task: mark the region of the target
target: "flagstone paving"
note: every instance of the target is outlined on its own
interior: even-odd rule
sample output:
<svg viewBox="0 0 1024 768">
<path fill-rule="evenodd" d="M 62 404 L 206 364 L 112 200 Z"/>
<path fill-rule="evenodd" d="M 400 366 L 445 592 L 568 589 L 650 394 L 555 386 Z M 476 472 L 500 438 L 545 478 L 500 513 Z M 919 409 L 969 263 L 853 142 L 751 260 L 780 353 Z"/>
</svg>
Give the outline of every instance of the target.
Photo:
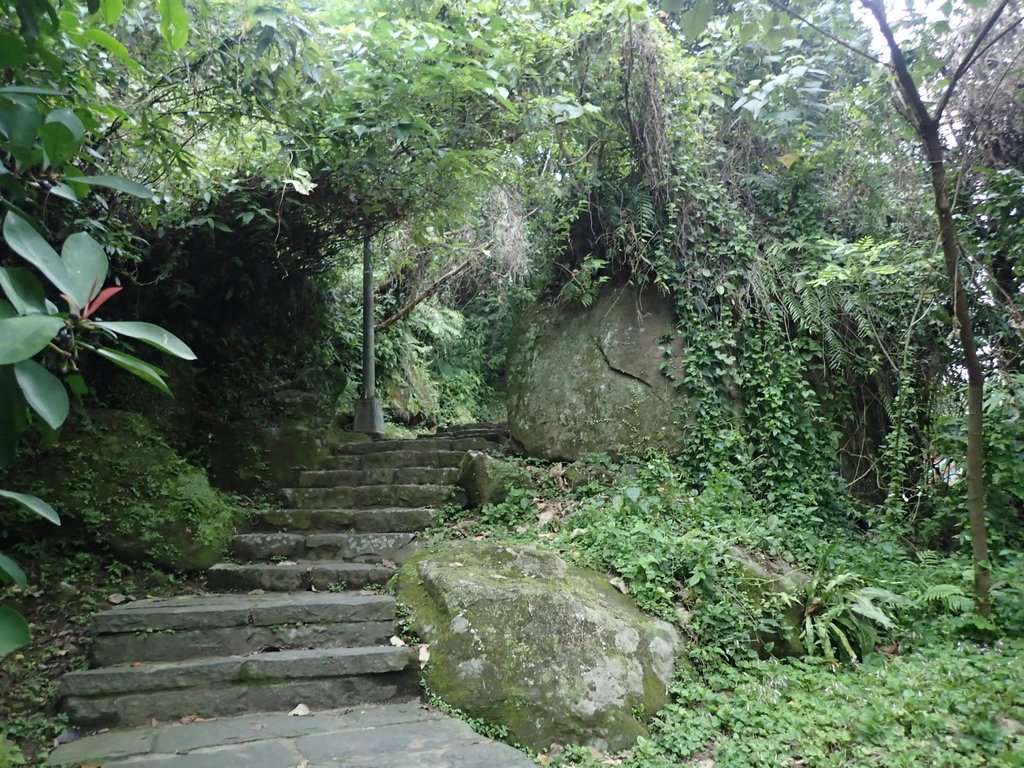
<svg viewBox="0 0 1024 768">
<path fill-rule="evenodd" d="M 49 756 L 49 766 L 102 766 L 106 768 L 532 768 L 535 764 L 525 754 L 507 745 L 479 736 L 466 723 L 416 703 L 328 711 L 302 717 L 279 714 L 257 714 L 171 725 L 104 732 L 59 746 Z"/>
</svg>

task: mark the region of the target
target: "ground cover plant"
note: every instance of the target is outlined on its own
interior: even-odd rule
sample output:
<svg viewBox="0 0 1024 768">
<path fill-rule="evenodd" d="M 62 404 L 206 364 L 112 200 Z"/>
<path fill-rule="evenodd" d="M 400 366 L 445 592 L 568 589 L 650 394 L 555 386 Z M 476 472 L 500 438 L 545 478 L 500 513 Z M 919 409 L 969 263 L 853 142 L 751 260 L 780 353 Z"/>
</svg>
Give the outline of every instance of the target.
<svg viewBox="0 0 1024 768">
<path fill-rule="evenodd" d="M 1022 676 L 1024 589 L 1024 560 L 1009 550 L 993 573 L 994 615 L 989 621 L 972 612 L 970 558 L 911 547 L 906 540 L 874 541 L 852 526 L 823 538 L 820 523 L 803 517 L 806 510 L 767 512 L 735 482 L 720 478 L 699 492 L 681 478 L 677 464 L 663 457 L 646 457 L 623 463 L 607 460 L 524 467 L 535 479 L 526 487 L 514 488 L 506 501 L 475 512 L 452 510 L 436 531 L 439 536 L 495 537 L 555 549 L 575 562 L 602 570 L 644 608 L 678 624 L 687 636 L 686 671 L 673 690 L 674 701 L 653 719 L 652 736 L 625 755 L 604 755 L 572 746 L 537 756 L 540 764 L 572 766 L 781 765 L 861 766 L 876 765 L 1019 765 L 1024 751 Z M 789 595 L 751 590 L 751 575 L 735 558 L 736 547 L 766 553 L 804 569 L 809 578 Z M 796 653 L 755 641 L 758 634 L 771 639 L 779 628 L 780 607 L 799 605 L 797 628 L 803 647 Z"/>
</svg>

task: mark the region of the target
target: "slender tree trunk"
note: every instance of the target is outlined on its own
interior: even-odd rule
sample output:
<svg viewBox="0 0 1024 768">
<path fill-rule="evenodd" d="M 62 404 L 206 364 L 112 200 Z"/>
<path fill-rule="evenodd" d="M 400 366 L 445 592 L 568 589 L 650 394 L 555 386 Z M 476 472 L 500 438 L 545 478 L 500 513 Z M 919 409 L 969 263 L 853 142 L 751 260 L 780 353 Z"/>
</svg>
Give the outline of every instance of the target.
<svg viewBox="0 0 1024 768">
<path fill-rule="evenodd" d="M 968 433 L 966 464 L 967 502 L 974 568 L 975 595 L 978 612 L 986 617 L 990 612 L 990 579 L 986 520 L 983 428 L 983 403 L 985 375 L 978 353 L 971 317 L 960 274 L 958 240 L 947 189 L 943 147 L 937 122 L 930 120 L 927 125 L 918 127 L 929 161 L 946 273 L 953 295 L 954 318 L 958 326 L 968 383 L 967 413 Z"/>
<path fill-rule="evenodd" d="M 984 371 L 980 361 L 970 313 L 959 268 L 959 242 L 948 193 L 940 128 L 943 112 L 953 94 L 959 80 L 971 65 L 985 38 L 989 35 L 1010 0 L 1001 0 L 975 38 L 938 102 L 933 115 L 927 108 L 886 17 L 882 0 L 861 0 L 861 4 L 874 16 L 890 50 L 892 71 L 909 108 L 909 118 L 920 138 L 929 164 L 946 272 L 952 294 L 954 318 L 958 328 L 968 382 L 968 438 L 966 475 L 968 516 L 974 566 L 975 603 L 978 613 L 987 617 L 991 609 L 985 498 L 983 422 Z"/>
</svg>

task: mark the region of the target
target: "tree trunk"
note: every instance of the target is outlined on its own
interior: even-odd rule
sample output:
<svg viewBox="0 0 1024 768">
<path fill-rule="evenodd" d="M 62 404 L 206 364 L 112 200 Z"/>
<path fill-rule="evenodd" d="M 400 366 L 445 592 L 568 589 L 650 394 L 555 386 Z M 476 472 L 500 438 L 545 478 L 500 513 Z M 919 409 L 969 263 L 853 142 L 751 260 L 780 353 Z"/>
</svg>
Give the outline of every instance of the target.
<svg viewBox="0 0 1024 768">
<path fill-rule="evenodd" d="M 972 43 L 931 115 L 911 74 L 906 59 L 889 26 L 881 0 L 861 0 L 861 4 L 874 16 L 890 51 L 892 70 L 909 108 L 909 118 L 921 139 L 929 165 L 946 272 L 952 294 L 954 319 L 958 327 L 968 383 L 967 503 L 974 569 L 975 602 L 978 613 L 986 617 L 991 610 L 987 531 L 986 526 L 983 428 L 984 371 L 980 361 L 970 313 L 959 269 L 959 243 L 947 189 L 943 144 L 940 133 L 942 115 L 959 80 L 971 65 L 977 52 L 1010 0 L 1000 2 Z"/>
<path fill-rule="evenodd" d="M 990 613 L 990 580 L 986 523 L 983 424 L 984 371 L 979 357 L 970 314 L 959 269 L 959 252 L 956 227 L 953 218 L 947 189 L 943 147 L 939 133 L 939 123 L 930 120 L 927 124 L 918 126 L 929 162 L 946 272 L 953 295 L 954 318 L 958 326 L 968 384 L 967 412 L 968 430 L 966 473 L 968 514 L 974 565 L 975 596 L 978 612 L 985 617 Z"/>
</svg>

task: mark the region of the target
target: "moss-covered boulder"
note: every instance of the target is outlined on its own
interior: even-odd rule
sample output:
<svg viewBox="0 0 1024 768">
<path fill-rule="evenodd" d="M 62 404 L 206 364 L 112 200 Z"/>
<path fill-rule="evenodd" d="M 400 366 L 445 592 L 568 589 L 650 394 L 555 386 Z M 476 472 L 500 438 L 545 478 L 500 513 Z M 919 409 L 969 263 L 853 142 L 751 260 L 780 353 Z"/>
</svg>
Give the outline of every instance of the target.
<svg viewBox="0 0 1024 768">
<path fill-rule="evenodd" d="M 211 486 L 202 470 L 187 463 L 160 438 L 144 418 L 136 414 L 109 410 L 90 412 L 88 420 L 69 427 L 58 444 L 35 464 L 28 479 L 34 490 L 59 510 L 66 526 L 79 531 L 126 560 L 149 562 L 168 570 L 191 571 L 203 570 L 219 560 L 242 512 Z"/>
<path fill-rule="evenodd" d="M 413 629 L 431 647 L 431 658 L 424 672 L 429 689 L 473 717 L 505 726 L 519 742 L 540 750 L 553 744 L 580 743 L 605 751 L 627 749 L 646 731 L 642 721 L 668 702 L 668 688 L 682 641 L 669 624 L 643 614 L 600 573 L 570 565 L 553 553 L 490 542 L 462 541 L 414 556 L 398 573 L 395 583 L 398 598 L 409 610 Z"/>
<path fill-rule="evenodd" d="M 779 657 L 804 655 L 805 651 L 800 635 L 803 628 L 804 606 L 802 599 L 811 580 L 810 576 L 781 560 L 734 546 L 729 549 L 729 555 L 743 577 L 748 595 L 764 605 L 774 607 L 763 627 L 755 632 L 753 641 L 761 655 Z"/>
<path fill-rule="evenodd" d="M 651 448 L 672 451 L 683 438 L 688 415 L 693 409 L 679 395 L 671 380 L 678 356 L 674 318 L 670 302 L 653 291 L 638 292 L 630 287 L 606 287 L 590 306 L 537 304 L 526 314 L 513 335 L 509 353 L 508 415 L 512 437 L 531 455 L 560 460 L 575 460 L 587 453 L 602 452 L 621 455 Z"/>
<path fill-rule="evenodd" d="M 468 451 L 462 465 L 458 483 L 465 491 L 468 502 L 471 506 L 478 507 L 488 504 L 499 504 L 506 500 L 511 489 L 515 487 L 529 487 L 532 481 L 528 473 L 512 462 L 492 456 L 484 452 Z"/>
</svg>

